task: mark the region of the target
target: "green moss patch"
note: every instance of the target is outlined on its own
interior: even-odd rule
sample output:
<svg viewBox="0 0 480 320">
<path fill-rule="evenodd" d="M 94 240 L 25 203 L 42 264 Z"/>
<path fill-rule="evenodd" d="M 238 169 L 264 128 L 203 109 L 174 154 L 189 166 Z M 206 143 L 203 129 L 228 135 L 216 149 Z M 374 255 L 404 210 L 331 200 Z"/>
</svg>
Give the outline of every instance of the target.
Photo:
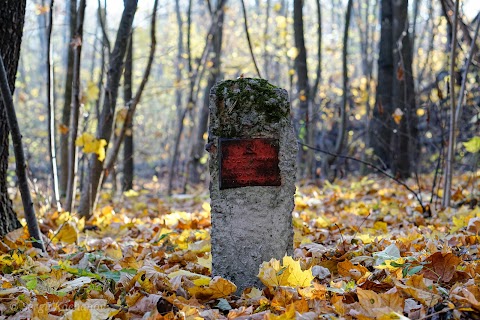
<svg viewBox="0 0 480 320">
<path fill-rule="evenodd" d="M 278 104 L 280 100 L 278 96 L 277 87 L 271 84 L 266 79 L 252 78 L 240 78 L 236 80 L 226 80 L 218 84 L 216 90 L 217 98 L 221 100 L 229 100 L 236 106 L 252 105 L 256 111 L 265 115 L 266 121 L 271 123 L 280 121 L 280 120 L 288 115 L 288 110 L 284 111 Z"/>
</svg>

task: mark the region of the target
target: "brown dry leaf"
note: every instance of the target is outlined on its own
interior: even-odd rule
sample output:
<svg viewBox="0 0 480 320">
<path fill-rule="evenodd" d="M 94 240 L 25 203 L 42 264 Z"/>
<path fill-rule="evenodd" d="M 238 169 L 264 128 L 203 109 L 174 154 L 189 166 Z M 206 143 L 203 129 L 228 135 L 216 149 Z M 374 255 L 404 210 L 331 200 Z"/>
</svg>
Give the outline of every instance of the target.
<svg viewBox="0 0 480 320">
<path fill-rule="evenodd" d="M 59 124 L 58 128 L 61 135 L 67 135 L 69 131 L 69 127 L 67 125 L 63 124 Z"/>
<path fill-rule="evenodd" d="M 400 64 L 397 68 L 397 80 L 402 81 L 404 80 L 404 70 L 402 66 Z"/>
<path fill-rule="evenodd" d="M 397 292 L 394 292 L 390 293 L 381 293 L 380 296 L 384 305 L 387 306 L 395 312 L 402 313 L 404 309 L 404 303 L 405 305 L 404 298 Z"/>
<path fill-rule="evenodd" d="M 379 114 L 381 115 L 385 112 L 384 111 L 383 105 L 381 99 L 379 99 L 377 105 Z"/>
<path fill-rule="evenodd" d="M 357 293 L 360 306 L 367 312 L 369 313 L 365 315 L 371 316 L 370 312 L 372 311 L 370 310 L 377 308 L 381 308 L 383 305 L 382 301 L 379 295 L 373 291 L 369 290 L 364 290 L 360 288 L 357 288 Z"/>
<path fill-rule="evenodd" d="M 356 280 L 359 280 L 364 274 L 368 272 L 368 269 L 364 267 L 361 265 L 355 265 L 351 262 L 348 260 L 346 260 L 342 262 L 339 262 L 337 266 L 338 268 L 338 273 L 343 276 L 346 277 L 350 277 Z"/>
<path fill-rule="evenodd" d="M 243 316 L 248 316 L 252 314 L 253 312 L 253 308 L 252 306 L 246 307 L 243 306 L 238 309 L 230 310 L 227 316 L 227 319 L 234 319 Z"/>
<path fill-rule="evenodd" d="M 397 283 L 396 286 L 402 290 L 404 292 L 418 301 L 425 305 L 430 306 L 436 305 L 440 300 L 441 296 L 437 294 L 430 291 L 423 290 L 408 286 L 402 285 Z"/>
<path fill-rule="evenodd" d="M 447 283 L 451 281 L 455 274 L 457 266 L 461 263 L 461 259 L 456 256 L 452 253 L 446 253 L 436 252 L 426 259 L 431 262 L 424 267 L 423 272 L 424 277 L 436 281 L 441 281 Z"/>
<path fill-rule="evenodd" d="M 286 287 L 280 287 L 275 290 L 275 294 L 272 300 L 271 305 L 275 310 L 281 310 L 296 301 L 298 298 L 294 289 Z"/>
<path fill-rule="evenodd" d="M 206 301 L 226 297 L 234 293 L 237 289 L 236 285 L 229 281 L 216 275 L 210 282 L 207 287 L 203 286 L 196 286 L 188 288 L 188 292 L 197 299 Z"/>
</svg>

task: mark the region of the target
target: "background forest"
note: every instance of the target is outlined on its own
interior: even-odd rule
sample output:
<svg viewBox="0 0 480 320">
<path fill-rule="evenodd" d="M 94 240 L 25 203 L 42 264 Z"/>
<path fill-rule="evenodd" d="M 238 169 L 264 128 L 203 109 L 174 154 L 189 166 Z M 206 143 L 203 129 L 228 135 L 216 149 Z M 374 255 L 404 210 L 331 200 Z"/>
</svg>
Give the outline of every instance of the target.
<svg viewBox="0 0 480 320">
<path fill-rule="evenodd" d="M 104 153 L 94 137 L 105 139 L 97 128 L 105 101 L 107 75 L 115 60 L 110 53 L 121 31 L 118 26 L 124 8 L 114 1 L 80 3 L 69 1 L 56 3 L 53 10 L 51 40 L 47 33 L 50 9 L 47 1 L 28 1 L 15 100 L 28 154 L 29 169 L 34 179 L 46 178 L 52 170 L 50 142 L 54 136 L 60 196 L 67 194 L 69 153 L 68 137 L 72 134 L 70 110 L 78 110 L 76 136 L 86 140 L 78 155 L 77 187 L 83 188 L 88 171 L 104 170 L 111 187 L 127 190 L 133 187 L 133 176 L 143 181 L 155 178 L 162 182 L 161 193 L 186 192 L 189 187 L 207 180 L 205 142 L 207 131 L 209 90 L 217 80 L 240 77 L 261 77 L 289 91 L 297 136 L 305 145 L 332 153 L 326 154 L 303 147 L 298 178 L 311 180 L 340 177 L 347 174 L 368 172 L 366 166 L 334 156 L 345 155 L 375 164 L 401 179 L 417 174 L 437 172 L 439 179 L 445 166 L 450 126 L 450 66 L 452 43 L 456 44 L 453 74 L 455 78 L 456 124 L 461 130 L 454 130 L 458 142 L 453 151 L 454 169 L 463 172 L 476 170 L 478 154 L 461 145 L 478 135 L 478 57 L 475 43 L 478 5 L 475 1 L 462 1 L 457 18 L 453 0 L 396 2 L 375 0 L 363 1 L 183 1 L 164 2 L 140 1 L 133 24 L 132 43 L 127 45 L 125 71 L 122 77 L 112 126 L 113 138 L 107 137 L 106 160 L 95 169 L 88 162 L 88 152 Z M 78 83 L 73 82 L 74 59 L 78 59 Z M 47 68 L 52 69 L 51 94 L 47 88 Z M 456 18 L 458 23 L 458 37 L 452 38 L 452 26 Z M 45 58 L 49 42 L 52 54 L 49 67 Z M 53 109 L 50 115 L 47 107 L 50 95 Z M 152 21 L 153 9 L 156 13 L 156 21 Z"/>
<path fill-rule="evenodd" d="M 254 0 L 88 0 L 5 0 L 0 7 L 0 111 L 0 154 L 0 319 L 259 319 L 268 320 L 311 319 L 477 319 L 480 312 L 480 227 L 479 184 L 480 126 L 479 54 L 480 4 L 479 0 Z M 262 262 L 256 275 L 260 288 L 248 287 L 241 293 L 231 280 L 212 274 L 212 224 L 205 145 L 208 134 L 209 91 L 218 80 L 263 78 L 289 92 L 293 125 L 300 149 L 297 156 L 297 185 L 291 222 L 289 206 L 287 224 L 294 229 L 284 237 L 294 240 L 291 256 Z M 253 258 L 264 247 L 258 242 L 246 247 Z M 257 223 L 259 242 L 270 241 L 263 232 L 263 223 Z M 245 238 L 245 229 L 234 224 L 230 230 Z M 23 142 L 16 127 L 12 110 L 16 111 Z M 27 166 L 21 160 L 24 149 Z M 242 220 L 245 207 L 238 210 Z"/>
</svg>

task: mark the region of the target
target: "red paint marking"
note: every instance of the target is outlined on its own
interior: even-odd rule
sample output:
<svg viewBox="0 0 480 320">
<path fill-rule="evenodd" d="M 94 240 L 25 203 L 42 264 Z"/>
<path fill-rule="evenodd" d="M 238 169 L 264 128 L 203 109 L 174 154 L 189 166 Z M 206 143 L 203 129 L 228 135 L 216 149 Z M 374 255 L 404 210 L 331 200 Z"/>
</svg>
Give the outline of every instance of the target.
<svg viewBox="0 0 480 320">
<path fill-rule="evenodd" d="M 260 138 L 256 139 L 220 139 L 220 189 L 224 189 L 251 186 L 281 186 L 280 170 L 278 166 L 279 162 L 278 156 L 279 144 L 277 139 L 271 139 Z"/>
</svg>

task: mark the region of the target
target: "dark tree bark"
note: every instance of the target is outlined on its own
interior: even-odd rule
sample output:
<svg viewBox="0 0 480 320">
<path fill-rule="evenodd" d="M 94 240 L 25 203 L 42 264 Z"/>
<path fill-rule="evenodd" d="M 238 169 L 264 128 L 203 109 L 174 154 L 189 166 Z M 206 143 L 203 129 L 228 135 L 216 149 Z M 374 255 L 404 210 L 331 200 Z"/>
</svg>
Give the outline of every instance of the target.
<svg viewBox="0 0 480 320">
<path fill-rule="evenodd" d="M 70 91 L 73 95 L 70 99 L 71 103 L 71 111 L 69 112 L 71 117 L 69 124 L 68 158 L 68 165 L 66 169 L 68 173 L 68 177 L 66 197 L 66 210 L 72 212 L 74 204 L 76 189 L 76 178 L 78 165 L 76 141 L 78 132 L 80 108 L 80 81 L 81 57 L 83 38 L 83 27 L 86 4 L 86 0 L 80 0 L 76 22 L 77 24 L 75 33 L 75 37 L 72 41 L 72 45 L 74 48 L 74 59 L 72 83 Z"/>
<path fill-rule="evenodd" d="M 312 145 L 312 138 L 311 115 L 309 112 L 310 92 L 308 75 L 307 60 L 307 54 L 305 45 L 303 15 L 303 8 L 304 0 L 294 0 L 294 10 L 293 14 L 294 22 L 293 21 L 295 46 L 297 50 L 297 55 L 294 62 L 294 65 L 297 77 L 297 92 L 299 100 L 299 107 L 296 114 L 299 122 L 296 126 L 297 133 L 304 142 L 308 145 Z M 313 151 L 300 148 L 299 151 L 299 172 L 299 177 L 311 178 L 313 161 Z"/>
<path fill-rule="evenodd" d="M 25 12 L 26 0 L 5 0 L 0 6 L 0 55 L 2 55 L 8 77 L 8 81 L 11 93 L 13 94 L 15 83 L 15 78 L 19 59 Z M 18 228 L 22 227 L 16 216 L 12 208 L 12 204 L 7 191 L 7 174 L 8 162 L 9 140 L 9 129 L 3 102 L 0 98 L 0 237 Z"/>
<path fill-rule="evenodd" d="M 112 132 L 120 79 L 123 72 L 125 54 L 127 49 L 128 43 L 137 6 L 137 0 L 126 0 L 125 6 L 120 23 L 113 51 L 110 56 L 109 68 L 107 78 L 105 99 L 103 105 L 97 127 L 97 139 L 105 139 L 108 147 Z M 81 198 L 78 210 L 80 216 L 89 217 L 94 206 L 103 169 L 103 164 L 94 153 L 90 158 L 90 169 L 87 175 L 85 184 L 83 185 Z"/>
<path fill-rule="evenodd" d="M 190 181 L 193 184 L 201 182 L 201 165 L 200 160 L 205 153 L 204 147 L 205 145 L 205 141 L 204 136 L 207 131 L 208 126 L 209 106 L 209 97 L 210 91 L 213 86 L 218 80 L 220 74 L 223 32 L 224 12 L 224 6 L 227 1 L 220 1 L 217 7 L 216 15 L 218 15 L 216 30 L 213 35 L 212 40 L 212 49 L 213 55 L 210 61 L 212 66 L 209 73 L 207 85 L 205 88 L 204 97 L 201 109 L 199 110 L 199 114 L 197 126 L 191 153 L 191 160 L 192 162 L 189 175 Z"/>
<path fill-rule="evenodd" d="M 19 127 L 10 87 L 2 57 L 0 55 L 0 95 L 3 101 L 4 110 L 2 110 L 7 116 L 8 125 L 12 138 L 13 147 L 15 155 L 16 169 L 19 188 L 21 195 L 24 211 L 24 215 L 26 220 L 30 237 L 34 239 L 33 246 L 45 251 L 39 228 L 37 219 L 35 214 L 34 205 L 31 196 L 28 183 L 25 156 L 22 141 L 22 136 Z"/>
<path fill-rule="evenodd" d="M 64 102 L 62 110 L 62 115 L 60 127 L 60 163 L 61 165 L 59 187 L 60 185 L 60 193 L 62 197 L 66 196 L 68 181 L 68 139 L 69 135 L 68 130 L 70 122 L 70 118 L 72 95 L 73 68 L 74 56 L 73 51 L 74 51 L 73 47 L 70 43 L 73 39 L 75 33 L 76 19 L 76 8 L 77 0 L 69 0 L 69 10 L 68 14 L 69 18 L 69 34 L 70 40 L 68 44 L 68 48 L 64 96 Z"/>
<path fill-rule="evenodd" d="M 373 110 L 373 116 L 371 124 L 371 130 L 370 143 L 377 158 L 383 168 L 389 168 L 391 165 L 391 157 L 390 142 L 392 137 L 393 121 L 391 116 L 394 110 L 392 99 L 394 66 L 393 55 L 393 44 L 394 40 L 392 36 L 392 30 L 393 10 L 391 0 L 381 0 L 381 28 L 380 49 L 378 61 L 378 82 L 377 89 L 376 104 Z"/>
<path fill-rule="evenodd" d="M 414 115 L 415 107 L 415 96 L 412 69 L 412 56 L 411 41 L 408 29 L 408 1 L 382 0 L 381 5 L 381 30 L 380 51 L 378 63 L 378 73 L 377 99 L 372 118 L 370 142 L 376 156 L 384 167 L 391 169 L 395 176 L 402 179 L 409 176 L 412 168 L 411 163 L 417 159 L 418 151 L 416 120 Z M 394 122 L 394 113 L 398 118 Z"/>
<path fill-rule="evenodd" d="M 151 28 L 150 32 L 151 44 L 147 64 L 140 84 L 134 96 L 131 100 L 126 102 L 126 114 L 124 122 L 120 129 L 120 133 L 114 136 L 113 146 L 107 161 L 104 166 L 102 177 L 100 183 L 100 188 L 103 183 L 104 179 L 109 172 L 115 172 L 114 167 L 121 146 L 124 141 L 124 138 L 127 136 L 128 128 L 133 126 L 133 121 L 136 109 L 141 99 L 144 90 L 149 79 L 155 55 L 156 45 L 156 20 L 159 0 L 155 0 L 154 2 L 151 23 Z M 116 180 L 112 175 L 112 180 Z M 133 144 L 132 146 L 132 155 L 133 153 Z"/>
<path fill-rule="evenodd" d="M 411 38 L 409 34 L 408 7 L 408 0 L 402 1 L 392 1 L 394 14 L 393 21 L 393 38 L 396 44 L 393 51 L 394 59 L 394 74 L 393 101 L 395 106 L 402 111 L 403 115 L 399 123 L 395 123 L 394 139 L 393 143 L 394 151 L 394 162 L 392 168 L 396 176 L 402 178 L 406 178 L 411 175 L 412 161 L 417 160 L 418 151 L 416 122 L 415 111 L 415 96 L 412 69 L 412 58 Z"/>
<path fill-rule="evenodd" d="M 124 140 L 123 153 L 123 175 L 122 190 L 127 191 L 133 188 L 134 162 L 133 151 L 134 151 L 133 128 L 133 121 L 129 121 L 126 125 L 127 126 Z M 130 44 L 128 48 L 125 64 L 124 79 L 124 100 L 127 105 L 130 103 L 133 97 L 132 88 L 133 57 L 133 32 L 130 37 Z"/>
</svg>

